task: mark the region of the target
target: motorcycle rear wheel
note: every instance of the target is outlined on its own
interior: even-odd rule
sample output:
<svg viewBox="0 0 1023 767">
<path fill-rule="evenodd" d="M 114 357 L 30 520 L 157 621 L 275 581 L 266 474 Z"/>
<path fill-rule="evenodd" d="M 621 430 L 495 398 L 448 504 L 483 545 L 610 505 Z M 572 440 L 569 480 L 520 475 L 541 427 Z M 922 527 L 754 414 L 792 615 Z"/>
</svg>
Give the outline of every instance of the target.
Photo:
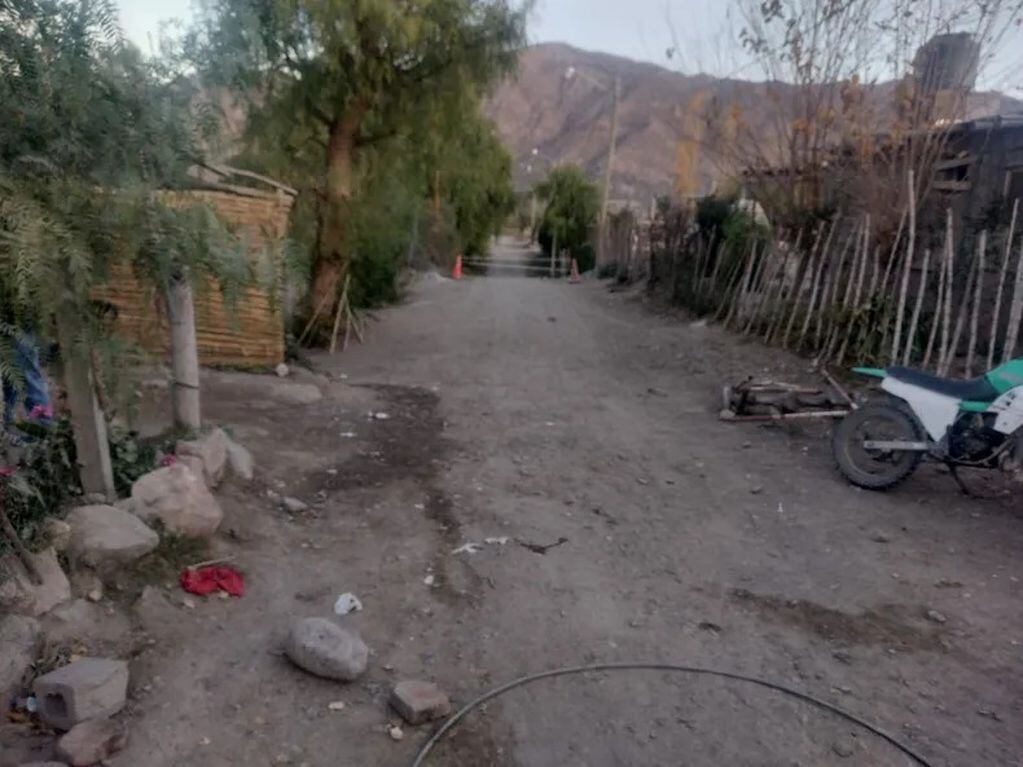
<svg viewBox="0 0 1023 767">
<path fill-rule="evenodd" d="M 868 450 L 862 446 L 865 440 L 906 441 L 919 442 L 927 438 L 917 418 L 904 408 L 893 404 L 868 404 L 852 412 L 839 423 L 834 432 L 832 444 L 834 458 L 839 470 L 852 484 L 866 489 L 879 491 L 893 488 L 913 474 L 923 459 L 924 453 L 912 451 L 888 451 Z"/>
</svg>

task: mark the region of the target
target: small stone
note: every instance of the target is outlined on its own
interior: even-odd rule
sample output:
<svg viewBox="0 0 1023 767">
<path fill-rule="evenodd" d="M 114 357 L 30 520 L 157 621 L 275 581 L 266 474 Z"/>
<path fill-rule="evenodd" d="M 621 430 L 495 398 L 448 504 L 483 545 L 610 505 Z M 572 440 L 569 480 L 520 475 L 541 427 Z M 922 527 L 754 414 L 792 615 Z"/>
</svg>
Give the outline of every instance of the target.
<svg viewBox="0 0 1023 767">
<path fill-rule="evenodd" d="M 847 741 L 839 741 L 832 744 L 832 749 L 840 758 L 850 758 L 855 752 L 854 745 Z"/>
<path fill-rule="evenodd" d="M 95 658 L 85 658 L 58 669 L 36 679 L 33 690 L 39 702 L 39 717 L 46 723 L 58 729 L 68 730 L 80 723 L 90 719 L 102 719 L 118 712 L 125 706 L 128 677 L 128 667 L 124 661 Z"/>
<path fill-rule="evenodd" d="M 193 610 L 196 606 L 196 602 L 192 598 L 188 597 L 184 597 L 182 600 L 182 606 L 189 610 Z"/>
<path fill-rule="evenodd" d="M 832 657 L 833 657 L 840 662 L 846 664 L 850 664 L 852 659 L 851 653 L 847 650 L 843 649 L 838 649 L 840 650 L 836 650 L 832 653 Z"/>
<path fill-rule="evenodd" d="M 452 710 L 448 696 L 436 685 L 425 681 L 411 680 L 400 682 L 395 685 L 391 693 L 390 705 L 412 726 L 448 716 Z"/>
<path fill-rule="evenodd" d="M 103 597 L 103 593 L 102 589 L 96 588 L 89 591 L 87 595 L 87 599 L 93 603 L 97 603 L 101 601 Z"/>
<path fill-rule="evenodd" d="M 86 642 L 94 651 L 101 648 L 109 652 L 116 653 L 124 648 L 130 641 L 132 630 L 131 624 L 127 616 L 112 608 L 108 610 L 94 602 L 84 599 L 77 599 L 56 608 L 41 619 L 44 634 L 49 642 L 74 646 Z"/>
<path fill-rule="evenodd" d="M 296 498 L 290 496 L 282 498 L 282 505 L 287 511 L 293 514 L 301 513 L 309 509 L 308 504 Z"/>
<path fill-rule="evenodd" d="M 343 711 L 346 707 L 346 703 L 343 701 L 333 701 L 328 704 L 328 709 L 331 711 Z"/>
<path fill-rule="evenodd" d="M 275 367 L 275 373 L 278 377 L 283 378 L 287 378 L 290 374 L 290 369 L 288 365 L 282 362 Z"/>
<path fill-rule="evenodd" d="M 993 710 L 985 708 L 979 708 L 977 711 L 978 715 L 983 716 L 981 717 L 989 718 L 995 721 L 1002 721 L 1000 715 Z"/>
<path fill-rule="evenodd" d="M 891 539 L 888 535 L 882 532 L 878 531 L 870 535 L 870 540 L 877 543 L 889 543 Z"/>
<path fill-rule="evenodd" d="M 750 488 L 750 494 L 758 495 L 764 492 L 764 488 L 762 485 L 758 485 Z"/>
<path fill-rule="evenodd" d="M 127 743 L 127 732 L 121 723 L 108 719 L 90 719 L 75 726 L 58 741 L 56 751 L 57 756 L 73 767 L 88 767 L 102 762 L 124 748 Z"/>
<path fill-rule="evenodd" d="M 286 653 L 293 663 L 312 674 L 326 678 L 352 682 L 364 673 L 368 663 L 369 649 L 355 631 L 342 627 L 323 618 L 308 618 L 296 621 L 291 627 L 285 648 Z"/>
<path fill-rule="evenodd" d="M 201 746 L 208 746 L 212 743 L 211 742 L 210 738 L 203 736 L 205 737 L 201 738 L 199 742 Z"/>
<path fill-rule="evenodd" d="M 400 741 L 404 738 L 404 733 L 400 726 L 392 726 L 388 729 L 388 733 L 392 740 L 396 741 Z"/>
<path fill-rule="evenodd" d="M 926 616 L 929 620 L 935 623 L 942 624 L 947 623 L 948 619 L 944 614 L 936 610 L 927 610 Z"/>
</svg>

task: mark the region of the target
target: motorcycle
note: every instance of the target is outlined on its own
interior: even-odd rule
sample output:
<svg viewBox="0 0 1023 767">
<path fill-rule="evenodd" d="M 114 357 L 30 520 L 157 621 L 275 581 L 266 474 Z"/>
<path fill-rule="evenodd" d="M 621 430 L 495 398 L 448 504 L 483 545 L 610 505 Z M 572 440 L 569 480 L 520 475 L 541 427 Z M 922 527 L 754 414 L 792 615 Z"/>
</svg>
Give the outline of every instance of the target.
<svg viewBox="0 0 1023 767">
<path fill-rule="evenodd" d="M 840 472 L 855 486 L 878 491 L 893 488 L 913 474 L 925 458 L 946 464 L 963 492 L 969 494 L 958 473 L 957 468 L 1018 469 L 1023 450 L 1023 359 L 1014 359 L 978 378 L 967 380 L 948 379 L 905 367 L 876 368 L 860 367 L 853 369 L 856 373 L 881 380 L 881 388 L 890 395 L 887 401 L 864 404 L 854 408 L 836 427 L 833 437 L 833 454 Z"/>
</svg>

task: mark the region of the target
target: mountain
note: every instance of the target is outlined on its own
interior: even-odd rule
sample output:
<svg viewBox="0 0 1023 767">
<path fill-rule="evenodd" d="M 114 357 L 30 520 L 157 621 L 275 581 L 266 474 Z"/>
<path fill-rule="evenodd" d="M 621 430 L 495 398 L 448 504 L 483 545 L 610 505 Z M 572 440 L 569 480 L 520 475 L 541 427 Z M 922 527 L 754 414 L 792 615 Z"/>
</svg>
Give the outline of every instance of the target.
<svg viewBox="0 0 1023 767">
<path fill-rule="evenodd" d="M 697 93 L 706 102 L 739 106 L 744 121 L 755 131 L 768 132 L 773 118 L 767 107 L 769 84 L 699 75 L 690 77 L 658 66 L 601 53 L 585 51 L 564 44 L 550 43 L 527 48 L 521 55 L 518 73 L 503 83 L 488 102 L 487 110 L 516 159 L 516 184 L 525 189 L 543 177 L 550 162 L 580 164 L 594 180 L 604 178 L 611 112 L 611 91 L 616 73 L 621 81 L 618 137 L 611 198 L 647 206 L 654 197 L 674 191 L 680 140 L 693 132 L 694 118 L 685 112 Z M 996 93 L 977 93 L 970 96 L 967 112 L 969 117 L 1023 112 L 1023 103 Z M 728 172 L 712 151 L 701 150 L 692 185 L 701 193 L 709 192 Z M 892 103 L 893 83 L 868 87 L 871 102 Z"/>
</svg>

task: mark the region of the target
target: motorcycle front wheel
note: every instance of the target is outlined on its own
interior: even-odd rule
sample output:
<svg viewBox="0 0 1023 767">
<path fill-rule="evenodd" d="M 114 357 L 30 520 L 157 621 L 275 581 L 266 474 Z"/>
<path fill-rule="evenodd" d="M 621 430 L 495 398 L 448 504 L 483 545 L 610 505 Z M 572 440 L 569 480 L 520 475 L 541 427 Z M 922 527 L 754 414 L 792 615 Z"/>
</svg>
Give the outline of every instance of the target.
<svg viewBox="0 0 1023 767">
<path fill-rule="evenodd" d="M 894 487 L 914 473 L 925 455 L 921 452 L 909 451 L 865 449 L 864 441 L 900 441 L 919 442 L 926 438 L 923 430 L 917 419 L 904 408 L 894 404 L 868 404 L 850 413 L 836 426 L 832 443 L 834 458 L 840 472 L 854 485 L 871 490 L 886 490 Z"/>
</svg>

